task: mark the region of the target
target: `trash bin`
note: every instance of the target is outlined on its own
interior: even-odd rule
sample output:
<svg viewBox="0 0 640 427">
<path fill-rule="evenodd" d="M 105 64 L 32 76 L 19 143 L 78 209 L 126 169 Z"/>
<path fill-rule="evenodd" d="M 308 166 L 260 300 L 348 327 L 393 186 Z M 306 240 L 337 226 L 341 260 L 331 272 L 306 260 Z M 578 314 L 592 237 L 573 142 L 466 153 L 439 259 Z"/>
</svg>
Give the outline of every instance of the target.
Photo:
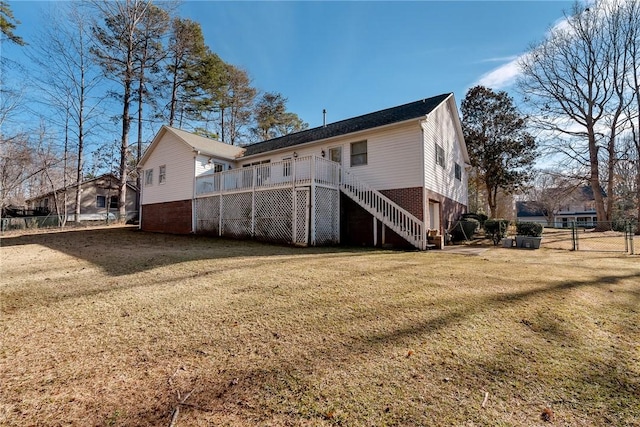
<svg viewBox="0 0 640 427">
<path fill-rule="evenodd" d="M 508 248 L 514 247 L 513 246 L 514 240 L 511 238 L 504 238 L 503 241 L 503 247 Z"/>
</svg>

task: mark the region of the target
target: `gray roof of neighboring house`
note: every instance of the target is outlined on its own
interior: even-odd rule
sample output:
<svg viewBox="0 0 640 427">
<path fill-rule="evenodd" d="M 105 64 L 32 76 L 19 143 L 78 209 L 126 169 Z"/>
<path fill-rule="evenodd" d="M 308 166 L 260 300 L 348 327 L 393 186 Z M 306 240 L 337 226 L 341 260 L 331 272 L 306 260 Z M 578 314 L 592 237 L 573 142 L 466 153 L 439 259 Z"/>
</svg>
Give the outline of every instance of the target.
<svg viewBox="0 0 640 427">
<path fill-rule="evenodd" d="M 516 204 L 517 217 L 537 217 L 546 216 L 547 212 L 545 208 L 539 203 L 534 201 L 517 201 Z"/>
<path fill-rule="evenodd" d="M 452 94 L 448 93 L 425 99 L 352 118 L 328 124 L 327 125 L 306 130 L 265 141 L 245 146 L 244 156 L 248 156 L 307 143 L 383 126 L 423 117 L 430 113 Z"/>
<path fill-rule="evenodd" d="M 82 186 L 84 186 L 92 182 L 96 181 L 109 179 L 117 185 L 119 185 L 119 178 L 115 175 L 111 173 L 107 173 L 102 175 L 86 179 L 79 184 Z M 29 202 L 53 195 L 55 193 L 60 193 L 76 187 L 77 187 L 77 184 L 73 183 L 66 187 L 62 187 L 58 188 L 54 191 L 50 191 L 28 199 L 24 201 Z M 132 183 L 128 181 L 127 186 L 136 192 L 137 190 L 136 186 Z"/>
</svg>

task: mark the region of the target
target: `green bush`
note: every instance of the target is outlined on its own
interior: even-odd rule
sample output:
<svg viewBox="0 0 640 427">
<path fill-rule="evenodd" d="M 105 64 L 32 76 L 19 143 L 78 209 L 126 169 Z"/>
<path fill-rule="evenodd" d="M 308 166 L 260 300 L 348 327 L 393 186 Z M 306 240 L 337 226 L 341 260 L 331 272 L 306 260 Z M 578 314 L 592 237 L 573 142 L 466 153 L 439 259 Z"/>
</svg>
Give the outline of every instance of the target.
<svg viewBox="0 0 640 427">
<path fill-rule="evenodd" d="M 484 222 L 488 219 L 487 215 L 486 215 L 482 213 L 466 213 L 461 216 L 463 220 L 470 219 L 474 219 L 478 221 L 479 221 L 480 227 L 483 227 Z"/>
<path fill-rule="evenodd" d="M 510 221 L 506 219 L 487 219 L 484 223 L 484 229 L 487 237 L 493 241 L 494 245 L 498 245 L 503 238 L 506 237 Z"/>
<path fill-rule="evenodd" d="M 452 240 L 456 242 L 467 240 L 470 240 L 478 229 L 480 224 L 478 220 L 470 218 L 464 219 L 458 221 L 450 232 Z"/>
<path fill-rule="evenodd" d="M 518 222 L 516 225 L 516 231 L 517 235 L 533 237 L 538 237 L 542 236 L 543 228 L 542 224 L 534 222 Z"/>
</svg>

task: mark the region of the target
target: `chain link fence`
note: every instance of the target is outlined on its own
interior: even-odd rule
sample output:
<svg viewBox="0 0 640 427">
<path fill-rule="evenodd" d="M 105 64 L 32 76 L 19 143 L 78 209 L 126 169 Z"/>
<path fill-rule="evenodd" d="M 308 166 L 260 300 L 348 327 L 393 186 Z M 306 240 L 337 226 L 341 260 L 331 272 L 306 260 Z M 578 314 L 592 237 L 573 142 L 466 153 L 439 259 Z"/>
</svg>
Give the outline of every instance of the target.
<svg viewBox="0 0 640 427">
<path fill-rule="evenodd" d="M 13 217 L 4 217 L 0 218 L 0 232 L 4 233 L 9 231 L 16 230 L 44 229 L 93 225 L 107 225 L 121 222 L 118 212 L 108 212 L 110 213 L 84 214 L 80 214 L 80 224 L 74 221 L 74 215 L 61 216 L 57 215 L 35 216 Z M 138 211 L 126 212 L 125 223 L 132 223 L 137 219 Z"/>
<path fill-rule="evenodd" d="M 545 228 L 543 236 L 543 246 L 548 248 L 565 250 L 603 252 L 616 252 L 632 254 L 640 254 L 640 236 L 635 235 L 636 227 L 635 222 L 595 222 L 587 224 L 581 223 L 568 223 L 567 227 L 559 228 Z"/>
</svg>

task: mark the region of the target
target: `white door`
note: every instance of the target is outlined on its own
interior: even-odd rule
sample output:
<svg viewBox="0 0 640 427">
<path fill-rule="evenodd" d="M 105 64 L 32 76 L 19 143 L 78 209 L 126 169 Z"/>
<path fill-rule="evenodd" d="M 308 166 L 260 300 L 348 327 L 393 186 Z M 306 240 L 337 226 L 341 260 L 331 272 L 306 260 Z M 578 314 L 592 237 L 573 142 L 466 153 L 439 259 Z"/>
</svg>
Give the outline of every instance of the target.
<svg viewBox="0 0 640 427">
<path fill-rule="evenodd" d="M 434 229 L 440 231 L 440 203 L 432 201 L 429 201 L 429 229 Z"/>
<path fill-rule="evenodd" d="M 342 147 L 334 147 L 329 149 L 329 159 L 332 161 L 342 164 Z"/>
</svg>

